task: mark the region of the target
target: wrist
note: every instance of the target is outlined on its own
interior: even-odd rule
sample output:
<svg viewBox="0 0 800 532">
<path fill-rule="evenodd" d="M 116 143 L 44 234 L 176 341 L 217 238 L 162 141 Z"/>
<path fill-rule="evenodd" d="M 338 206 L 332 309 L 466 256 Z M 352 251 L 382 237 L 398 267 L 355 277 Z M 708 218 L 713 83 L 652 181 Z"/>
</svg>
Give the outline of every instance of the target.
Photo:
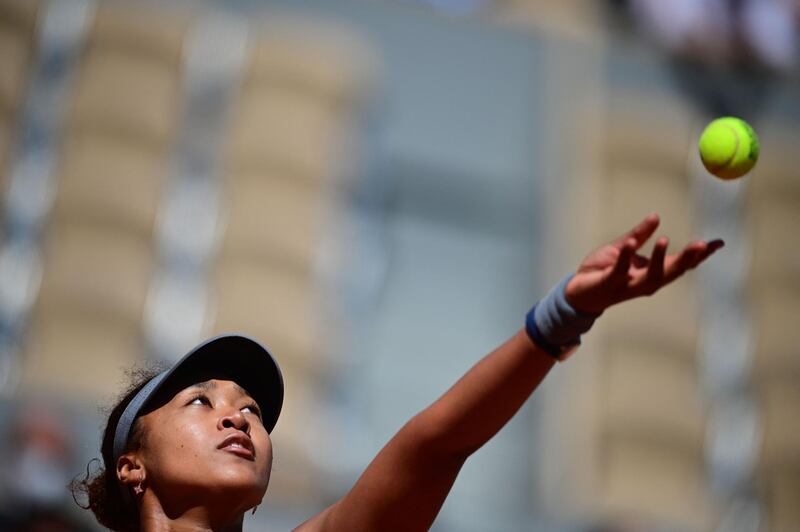
<svg viewBox="0 0 800 532">
<path fill-rule="evenodd" d="M 600 316 L 604 311 L 606 307 L 602 306 L 593 305 L 586 301 L 580 295 L 579 282 L 574 274 L 570 274 L 568 283 L 565 285 L 564 296 L 568 304 L 578 313 L 596 318 Z"/>
<path fill-rule="evenodd" d="M 580 344 L 580 336 L 590 329 L 598 314 L 584 312 L 577 309 L 569 302 L 566 296 L 566 289 L 573 277 L 572 273 L 563 279 L 554 287 L 530 310 L 526 317 L 525 329 L 531 340 L 544 351 L 559 360 L 564 360 L 575 351 Z"/>
</svg>

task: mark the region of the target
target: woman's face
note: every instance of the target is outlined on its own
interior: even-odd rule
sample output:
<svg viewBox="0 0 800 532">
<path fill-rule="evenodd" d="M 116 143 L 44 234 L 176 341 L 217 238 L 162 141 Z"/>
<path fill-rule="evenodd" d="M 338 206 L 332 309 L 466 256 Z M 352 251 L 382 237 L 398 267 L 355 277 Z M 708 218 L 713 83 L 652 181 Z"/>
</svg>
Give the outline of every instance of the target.
<svg viewBox="0 0 800 532">
<path fill-rule="evenodd" d="M 140 418 L 144 424 L 144 438 L 140 453 L 145 469 L 147 487 L 164 503 L 171 501 L 178 505 L 197 503 L 235 505 L 242 511 L 259 504 L 267 488 L 272 462 L 271 440 L 261 421 L 259 407 L 243 388 L 232 381 L 213 379 L 182 389 L 168 403 Z"/>
</svg>

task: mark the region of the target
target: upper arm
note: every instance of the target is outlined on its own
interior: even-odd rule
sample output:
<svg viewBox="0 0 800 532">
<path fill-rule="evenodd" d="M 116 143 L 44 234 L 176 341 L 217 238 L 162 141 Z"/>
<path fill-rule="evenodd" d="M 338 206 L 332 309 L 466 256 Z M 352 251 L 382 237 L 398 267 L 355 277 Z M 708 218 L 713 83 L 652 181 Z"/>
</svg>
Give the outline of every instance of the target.
<svg viewBox="0 0 800 532">
<path fill-rule="evenodd" d="M 476 364 L 440 398 L 408 422 L 377 455 L 350 491 L 339 501 L 299 527 L 299 531 L 426 531 L 431 526 L 467 457 L 497 433 L 518 410 L 555 363 L 554 359 L 534 345 L 523 329 Z"/>
<path fill-rule="evenodd" d="M 407 423 L 379 453 L 367 468 L 350 491 L 341 499 L 294 530 L 299 532 L 336 531 L 424 531 L 429 529 L 449 492 L 466 457 L 438 451 L 429 420 L 423 420 L 418 416 Z"/>
</svg>

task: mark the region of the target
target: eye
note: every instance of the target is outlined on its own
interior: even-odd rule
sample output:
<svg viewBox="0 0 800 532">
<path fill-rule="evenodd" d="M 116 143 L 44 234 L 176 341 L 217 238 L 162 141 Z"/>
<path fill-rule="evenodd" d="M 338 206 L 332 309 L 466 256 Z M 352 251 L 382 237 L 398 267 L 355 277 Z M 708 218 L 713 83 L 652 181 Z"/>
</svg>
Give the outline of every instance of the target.
<svg viewBox="0 0 800 532">
<path fill-rule="evenodd" d="M 243 411 L 247 410 L 251 413 L 255 414 L 260 420 L 261 418 L 261 411 L 257 404 L 253 403 L 247 405 L 242 408 Z"/>
<path fill-rule="evenodd" d="M 193 404 L 206 405 L 210 407 L 211 403 L 207 396 L 203 394 L 197 394 L 190 399 L 187 405 Z"/>
</svg>

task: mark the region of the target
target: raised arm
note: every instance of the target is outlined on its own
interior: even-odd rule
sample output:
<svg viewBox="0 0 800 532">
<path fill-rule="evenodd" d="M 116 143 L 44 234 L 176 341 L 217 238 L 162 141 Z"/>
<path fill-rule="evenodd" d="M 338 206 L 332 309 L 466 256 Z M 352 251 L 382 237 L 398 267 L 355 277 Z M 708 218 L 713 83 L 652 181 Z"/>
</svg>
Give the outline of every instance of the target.
<svg viewBox="0 0 800 532">
<path fill-rule="evenodd" d="M 298 527 L 296 531 L 423 531 L 429 529 L 467 458 L 500 430 L 518 410 L 554 365 L 555 359 L 532 339 L 525 327 L 476 364 L 440 398 L 405 424 L 372 461 L 351 490 L 339 501 Z M 697 241 L 687 245 L 679 254 L 667 255 L 667 238 L 658 238 L 649 258 L 636 253 L 652 235 L 660 222 L 656 215 L 650 215 L 630 231 L 589 254 L 565 287 L 563 295 L 573 310 L 597 316 L 611 305 L 640 296 L 652 294 L 704 260 L 723 245 L 721 241 Z"/>
</svg>

